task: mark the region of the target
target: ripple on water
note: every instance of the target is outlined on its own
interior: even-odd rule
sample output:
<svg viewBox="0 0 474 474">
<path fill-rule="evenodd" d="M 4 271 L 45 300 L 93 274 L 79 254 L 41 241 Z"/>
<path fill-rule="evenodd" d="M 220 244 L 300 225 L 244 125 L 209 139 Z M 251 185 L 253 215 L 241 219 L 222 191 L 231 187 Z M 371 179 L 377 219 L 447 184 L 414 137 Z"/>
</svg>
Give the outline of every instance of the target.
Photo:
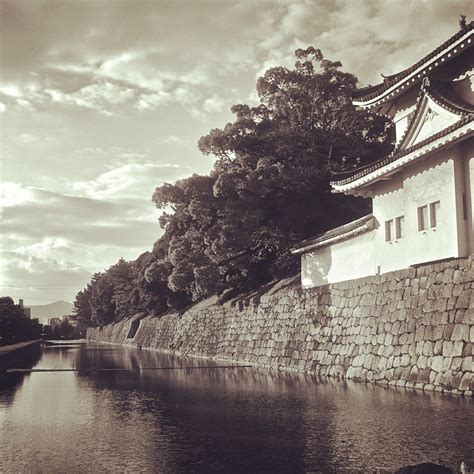
<svg viewBox="0 0 474 474">
<path fill-rule="evenodd" d="M 272 471 L 279 472 L 395 469 L 403 465 L 429 461 L 458 468 L 462 459 L 474 464 L 474 425 L 471 399 L 401 391 L 302 375 L 243 368 L 188 370 L 140 370 L 149 367 L 209 366 L 212 362 L 172 356 L 122 347 L 81 344 L 77 347 L 45 349 L 39 358 L 30 361 L 30 366 L 43 367 L 112 368 L 127 367 L 130 371 L 40 373 L 24 374 L 9 381 L 3 379 L 0 394 L 0 429 L 2 433 L 2 455 L 0 459 L 0 472 L 46 471 L 51 472 L 119 472 L 128 471 L 157 472 L 196 471 Z"/>
</svg>

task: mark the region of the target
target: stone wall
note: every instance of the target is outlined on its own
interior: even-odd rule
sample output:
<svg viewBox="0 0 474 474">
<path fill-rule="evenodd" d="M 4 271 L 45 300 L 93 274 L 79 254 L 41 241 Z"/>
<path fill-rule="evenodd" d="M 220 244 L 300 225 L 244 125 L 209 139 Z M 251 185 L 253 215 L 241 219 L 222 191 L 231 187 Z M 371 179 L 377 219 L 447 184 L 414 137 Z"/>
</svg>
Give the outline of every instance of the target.
<svg viewBox="0 0 474 474">
<path fill-rule="evenodd" d="M 454 393 L 472 396 L 473 384 L 472 352 L 474 333 L 474 255 L 467 259 L 459 259 L 303 290 L 297 280 L 282 281 L 262 294 L 219 305 L 215 299 L 200 303 L 181 315 L 174 314 L 141 319 L 139 328 L 134 337 L 126 339 L 132 322 L 137 317 L 112 325 L 88 331 L 88 339 L 106 342 L 130 344 L 146 348 L 284 369 L 306 371 L 317 374 L 403 387 Z"/>
</svg>

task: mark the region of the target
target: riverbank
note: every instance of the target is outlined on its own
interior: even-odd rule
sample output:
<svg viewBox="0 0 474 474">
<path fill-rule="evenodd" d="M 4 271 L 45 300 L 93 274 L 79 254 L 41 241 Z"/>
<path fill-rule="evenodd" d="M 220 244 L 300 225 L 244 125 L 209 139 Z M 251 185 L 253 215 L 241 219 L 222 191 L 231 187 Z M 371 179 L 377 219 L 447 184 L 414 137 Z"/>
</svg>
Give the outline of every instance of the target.
<svg viewBox="0 0 474 474">
<path fill-rule="evenodd" d="M 1 346 L 0 347 L 0 356 L 9 354 L 10 353 L 14 351 L 22 349 L 41 342 L 43 340 L 39 339 L 38 340 L 28 341 L 23 342 L 9 345 Z"/>
<path fill-rule="evenodd" d="M 467 258 L 432 264 L 306 290 L 302 290 L 298 278 L 280 282 L 262 294 L 222 304 L 213 299 L 200 303 L 181 315 L 173 314 L 161 317 L 137 316 L 108 326 L 88 330 L 88 340 L 123 344 L 179 354 L 310 373 L 392 386 L 473 396 L 472 342 L 474 334 L 474 256 Z"/>
<path fill-rule="evenodd" d="M 0 346 L 0 370 L 4 370 L 9 367 L 16 356 L 24 351 L 28 351 L 35 348 L 40 345 L 43 340 L 39 339 L 37 340 L 27 341 L 10 345 Z"/>
</svg>

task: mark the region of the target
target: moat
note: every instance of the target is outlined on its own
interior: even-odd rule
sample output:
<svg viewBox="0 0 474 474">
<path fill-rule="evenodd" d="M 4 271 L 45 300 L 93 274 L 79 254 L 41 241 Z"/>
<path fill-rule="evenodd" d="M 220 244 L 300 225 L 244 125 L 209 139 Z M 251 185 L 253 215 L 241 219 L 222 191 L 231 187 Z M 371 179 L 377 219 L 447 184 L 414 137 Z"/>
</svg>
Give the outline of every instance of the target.
<svg viewBox="0 0 474 474">
<path fill-rule="evenodd" d="M 296 472 L 308 471 L 335 472 L 350 470 L 393 470 L 408 464 L 430 461 L 458 469 L 462 460 L 474 465 L 474 424 L 472 398 L 401 390 L 252 368 L 231 367 L 201 359 L 186 358 L 112 345 L 89 343 L 64 343 L 18 354 L 15 368 L 52 369 L 57 371 L 19 372 L 0 375 L 0 429 L 2 441 L 0 472 L 197 472 L 212 471 L 243 472 L 247 471 Z"/>
</svg>

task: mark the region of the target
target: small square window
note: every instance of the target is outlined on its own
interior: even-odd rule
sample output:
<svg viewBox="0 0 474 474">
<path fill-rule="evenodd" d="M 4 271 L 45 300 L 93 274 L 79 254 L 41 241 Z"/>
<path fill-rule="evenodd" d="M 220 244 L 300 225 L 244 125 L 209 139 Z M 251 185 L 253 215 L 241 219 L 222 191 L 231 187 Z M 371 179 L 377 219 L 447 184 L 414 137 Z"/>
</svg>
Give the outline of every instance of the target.
<svg viewBox="0 0 474 474">
<path fill-rule="evenodd" d="M 393 220 L 389 220 L 385 222 L 385 241 L 388 242 L 392 240 L 393 234 Z"/>
<path fill-rule="evenodd" d="M 418 230 L 421 231 L 427 229 L 428 225 L 428 206 L 426 205 L 424 206 L 418 207 Z"/>
<path fill-rule="evenodd" d="M 400 216 L 395 219 L 395 225 L 396 239 L 399 239 L 403 237 L 404 235 L 404 228 L 403 230 L 404 224 L 404 216 Z"/>
<path fill-rule="evenodd" d="M 437 202 L 430 203 L 430 227 L 433 228 L 437 226 L 438 224 L 440 205 L 440 201 L 435 201 Z"/>
</svg>

